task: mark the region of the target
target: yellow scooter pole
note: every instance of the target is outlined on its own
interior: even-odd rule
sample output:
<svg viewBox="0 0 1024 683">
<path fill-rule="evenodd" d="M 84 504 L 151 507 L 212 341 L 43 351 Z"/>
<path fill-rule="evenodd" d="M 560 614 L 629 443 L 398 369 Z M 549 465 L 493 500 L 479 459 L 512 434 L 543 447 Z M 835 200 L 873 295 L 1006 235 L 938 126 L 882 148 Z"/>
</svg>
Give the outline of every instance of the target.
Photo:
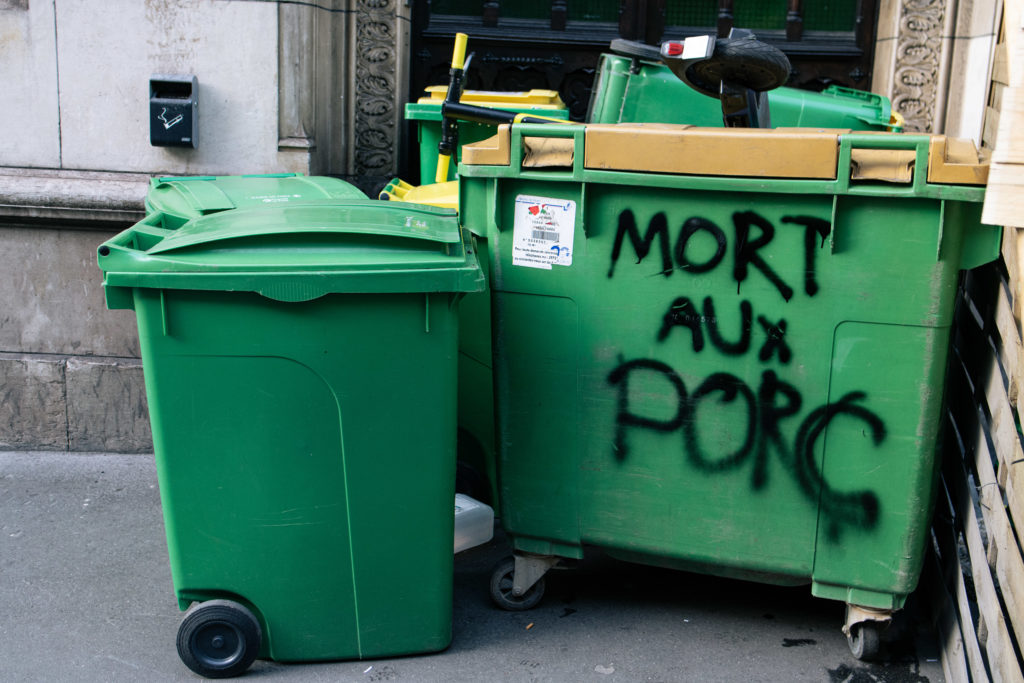
<svg viewBox="0 0 1024 683">
<path fill-rule="evenodd" d="M 443 117 L 441 139 L 438 146 L 439 152 L 438 161 L 435 178 L 436 183 L 447 182 L 451 158 L 458 146 L 457 133 L 457 124 L 454 119 Z M 461 97 L 463 88 L 464 78 L 465 57 L 468 35 L 463 33 L 456 33 L 450 72 L 450 82 L 445 102 L 457 103 Z"/>
</svg>

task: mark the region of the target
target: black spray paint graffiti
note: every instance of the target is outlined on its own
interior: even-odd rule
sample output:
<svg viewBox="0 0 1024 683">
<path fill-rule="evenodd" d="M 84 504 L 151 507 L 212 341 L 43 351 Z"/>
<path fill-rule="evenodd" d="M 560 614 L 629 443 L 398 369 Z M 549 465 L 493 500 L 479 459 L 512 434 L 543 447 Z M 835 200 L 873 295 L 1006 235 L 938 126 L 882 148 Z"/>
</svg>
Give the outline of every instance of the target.
<svg viewBox="0 0 1024 683">
<path fill-rule="evenodd" d="M 803 493 L 820 508 L 829 538 L 838 539 L 841 524 L 872 529 L 879 520 L 879 500 L 872 491 L 842 492 L 825 480 L 814 456 L 828 424 L 841 417 L 860 421 L 876 447 L 886 436 L 883 420 L 862 405 L 867 394 L 853 391 L 832 403 L 812 409 L 797 426 L 795 439 L 790 444 L 783 435 L 782 425 L 800 412 L 804 400 L 799 390 L 769 369 L 763 371 L 756 391 L 743 380 L 727 372 L 714 372 L 689 392 L 682 377 L 670 365 L 654 359 L 642 358 L 621 362 L 608 376 L 608 382 L 617 389 L 615 453 L 620 462 L 629 456 L 628 430 L 641 429 L 667 433 L 681 431 L 681 449 L 690 465 L 703 472 L 724 473 L 751 463 L 751 488 L 759 491 L 768 485 L 768 461 L 773 452 L 796 479 Z M 670 250 L 669 222 L 663 212 L 653 216 L 642 239 L 632 212 L 626 209 L 620 216 L 607 277 L 612 277 L 627 236 L 640 264 L 657 244 L 661 254 L 661 275 L 668 277 L 677 269 L 690 273 L 705 273 L 724 262 L 729 245 L 724 230 L 705 218 L 693 217 L 683 223 L 674 250 Z M 700 309 L 689 297 L 679 296 L 672 301 L 655 336 L 664 343 L 678 327 L 689 331 L 693 352 L 700 353 L 705 347 L 705 337 L 719 352 L 733 357 L 748 353 L 753 347 L 754 308 L 748 300 L 739 301 L 740 329 L 728 334 L 720 329 L 713 299 L 705 296 Z M 734 240 L 732 274 L 738 289 L 754 269 L 767 279 L 787 303 L 794 295 L 794 290 L 759 253 L 775 238 L 774 225 L 756 213 L 747 211 L 733 214 Z M 736 434 L 743 439 L 731 453 L 709 454 L 703 449 L 699 436 L 698 409 L 717 394 L 720 404 L 740 405 Z M 782 222 L 804 226 L 803 293 L 812 298 L 819 290 L 816 274 L 816 249 L 830 233 L 830 222 L 811 216 L 784 216 Z M 674 413 L 669 419 L 641 414 L 631 401 L 630 378 L 638 372 L 663 378 Z M 764 363 L 776 358 L 783 366 L 791 362 L 794 353 L 786 340 L 787 320 L 756 316 L 761 332 L 757 358 Z M 694 262 L 686 251 L 692 237 L 702 230 L 714 238 L 715 253 L 701 262 Z"/>
<path fill-rule="evenodd" d="M 656 239 L 661 253 L 661 274 L 668 278 L 677 268 L 690 273 L 703 273 L 713 270 L 726 258 L 727 240 L 724 230 L 711 221 L 701 217 L 691 217 L 682 224 L 674 250 L 670 248 L 669 224 L 665 213 L 658 213 L 652 218 L 642 239 L 633 212 L 627 209 L 620 214 L 607 277 L 612 278 L 623 247 L 624 239 L 628 237 L 640 263 L 649 255 Z M 738 293 L 741 284 L 748 278 L 751 265 L 760 272 L 779 292 L 787 302 L 795 292 L 758 252 L 774 240 L 775 229 L 771 222 L 751 211 L 733 213 L 734 240 L 732 275 L 736 282 Z M 816 248 L 818 239 L 824 240 L 831 232 L 831 224 L 826 220 L 810 216 L 784 216 L 781 221 L 804 226 L 804 290 L 808 296 L 814 296 L 819 289 L 816 279 Z M 687 254 L 691 239 L 700 232 L 707 232 L 716 244 L 715 254 L 702 263 L 694 263 Z M 752 236 L 752 228 L 756 228 L 760 233 Z"/>
<path fill-rule="evenodd" d="M 744 355 L 750 349 L 753 312 L 751 304 L 745 300 L 740 302 L 740 325 L 739 338 L 735 341 L 726 340 L 719 328 L 712 297 L 704 298 L 702 313 L 698 312 L 695 306 L 688 297 L 678 297 L 671 304 L 668 311 L 664 315 L 656 338 L 660 342 L 665 341 L 674 327 L 683 327 L 689 329 L 692 340 L 693 350 L 699 353 L 704 347 L 703 328 L 707 328 L 708 336 L 713 346 L 723 353 L 732 356 Z M 775 354 L 784 365 L 792 359 L 792 352 L 784 338 L 787 326 L 785 319 L 773 323 L 760 314 L 757 319 L 765 338 L 758 354 L 760 361 L 768 361 Z"/>
<path fill-rule="evenodd" d="M 803 400 L 798 390 L 778 377 L 773 370 L 764 370 L 757 393 L 737 376 L 722 372 L 710 375 L 690 394 L 682 378 L 667 364 L 651 359 L 636 359 L 621 364 L 610 373 L 607 381 L 618 389 L 615 443 L 616 458 L 625 460 L 630 452 L 627 434 L 631 427 L 667 433 L 682 431 L 681 448 L 690 464 L 700 471 L 718 473 L 734 470 L 751 461 L 751 487 L 761 491 L 768 483 L 767 468 L 769 456 L 774 452 L 788 470 L 793 471 L 803 493 L 813 502 L 818 503 L 830 525 L 827 530 L 830 538 L 838 538 L 840 523 L 871 529 L 878 521 L 879 503 L 876 495 L 871 491 L 843 492 L 834 489 L 824 478 L 814 457 L 823 432 L 834 419 L 844 416 L 862 421 L 874 445 L 879 445 L 885 438 L 885 426 L 879 417 L 859 404 L 866 398 L 864 392 L 851 392 L 834 403 L 816 408 L 800 423 L 794 443 L 790 445 L 783 437 L 780 425 L 800 411 Z M 742 402 L 745 421 L 735 427 L 744 439 L 732 453 L 712 455 L 705 452 L 699 441 L 698 407 L 717 393 L 722 403 Z M 676 413 L 668 419 L 645 416 L 635 412 L 631 404 L 630 379 L 634 373 L 647 371 L 660 375 L 675 394 Z"/>
</svg>

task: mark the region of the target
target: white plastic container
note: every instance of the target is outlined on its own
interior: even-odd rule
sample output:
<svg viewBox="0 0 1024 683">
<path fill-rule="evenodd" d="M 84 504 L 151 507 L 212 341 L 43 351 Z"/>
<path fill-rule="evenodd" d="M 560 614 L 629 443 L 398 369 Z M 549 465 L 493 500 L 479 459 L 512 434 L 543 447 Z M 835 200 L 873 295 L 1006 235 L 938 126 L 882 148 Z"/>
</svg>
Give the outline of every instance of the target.
<svg viewBox="0 0 1024 683">
<path fill-rule="evenodd" d="M 455 494 L 454 552 L 456 553 L 488 542 L 493 536 L 494 513 L 491 507 L 463 494 Z"/>
</svg>

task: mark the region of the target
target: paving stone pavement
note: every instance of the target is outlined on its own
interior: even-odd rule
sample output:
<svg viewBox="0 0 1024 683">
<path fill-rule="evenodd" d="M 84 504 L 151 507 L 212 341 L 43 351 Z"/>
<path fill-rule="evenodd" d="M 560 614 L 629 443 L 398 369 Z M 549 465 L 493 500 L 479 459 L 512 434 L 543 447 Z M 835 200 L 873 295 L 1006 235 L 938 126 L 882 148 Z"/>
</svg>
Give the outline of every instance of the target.
<svg viewBox="0 0 1024 683">
<path fill-rule="evenodd" d="M 809 587 L 776 587 L 619 562 L 595 552 L 574 569 L 550 573 L 543 603 L 530 612 L 508 613 L 491 606 L 487 585 L 492 566 L 510 551 L 500 530 L 492 542 L 455 556 L 453 644 L 443 653 L 378 660 L 301 664 L 256 661 L 245 678 L 263 681 L 594 681 L 611 683 L 629 681 L 821 681 L 829 683 L 937 683 L 943 680 L 934 637 L 924 629 L 922 618 L 908 620 L 906 645 L 889 647 L 890 663 L 870 665 L 852 659 L 842 632 L 843 605 L 810 597 Z M 174 642 L 180 617 L 171 582 L 154 464 L 151 455 L 0 452 L 0 681 L 163 681 L 200 680 L 179 661 Z"/>
</svg>

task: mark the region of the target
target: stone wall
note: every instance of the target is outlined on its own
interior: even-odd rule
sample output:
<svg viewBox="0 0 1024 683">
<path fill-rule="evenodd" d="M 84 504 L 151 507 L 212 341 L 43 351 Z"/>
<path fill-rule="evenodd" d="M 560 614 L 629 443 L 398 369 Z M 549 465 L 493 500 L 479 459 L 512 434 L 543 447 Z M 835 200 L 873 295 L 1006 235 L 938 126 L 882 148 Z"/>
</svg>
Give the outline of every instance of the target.
<svg viewBox="0 0 1024 683">
<path fill-rule="evenodd" d="M 212 2 L 205 0 L 112 0 L 100 3 L 83 0 L 0 0 L 0 78 L 5 84 L 5 106 L 0 109 L 0 126 L 6 132 L 0 156 L 0 299 L 0 448 L 143 453 L 152 449 L 134 313 L 106 310 L 96 255 L 98 244 L 142 218 L 149 177 L 163 175 L 221 175 L 292 172 L 341 176 L 372 192 L 395 174 L 401 154 L 409 8 L 396 0 L 320 0 L 316 3 Z M 149 78 L 155 74 L 195 74 L 199 83 L 199 148 L 154 147 L 149 144 Z"/>
<path fill-rule="evenodd" d="M 107 311 L 104 304 L 101 277 L 95 262 L 95 247 L 114 233 L 110 230 L 84 230 L 9 224 L 0 229 L 0 272 L 5 273 L 6 286 L 0 292 L 0 448 L 128 452 L 150 451 L 151 442 L 134 318 L 130 311 Z"/>
<path fill-rule="evenodd" d="M 905 117 L 907 132 L 945 133 L 952 136 L 972 139 L 980 146 L 986 109 L 988 85 L 1000 9 L 999 0 L 881 0 L 874 63 L 873 90 L 890 98 L 894 109 Z"/>
</svg>

